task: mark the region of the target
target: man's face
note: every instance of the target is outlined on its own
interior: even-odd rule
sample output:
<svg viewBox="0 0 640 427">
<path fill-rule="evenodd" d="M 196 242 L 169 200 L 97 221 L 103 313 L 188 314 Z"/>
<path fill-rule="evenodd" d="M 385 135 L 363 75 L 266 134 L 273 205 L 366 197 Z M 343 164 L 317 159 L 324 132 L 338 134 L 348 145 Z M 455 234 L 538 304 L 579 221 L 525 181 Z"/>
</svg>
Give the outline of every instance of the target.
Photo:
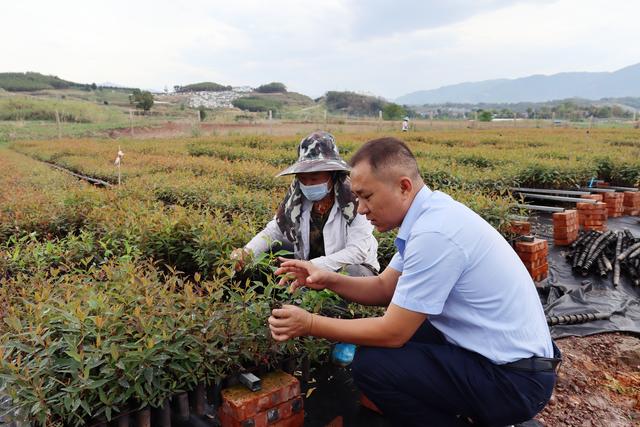
<svg viewBox="0 0 640 427">
<path fill-rule="evenodd" d="M 309 185 L 314 185 L 322 183 L 329 183 L 332 175 L 331 172 L 325 171 L 319 171 L 321 172 L 316 172 L 300 173 L 296 174 L 296 178 L 303 184 L 308 186 Z"/>
<path fill-rule="evenodd" d="M 403 192 L 399 180 L 396 183 L 392 178 L 385 180 L 374 173 L 371 168 L 368 162 L 362 161 L 354 166 L 351 171 L 351 182 L 352 190 L 357 196 L 359 201 L 358 206 L 358 213 L 366 216 L 379 232 L 384 232 L 389 231 L 401 225 L 403 219 L 406 212 L 406 196 Z"/>
</svg>

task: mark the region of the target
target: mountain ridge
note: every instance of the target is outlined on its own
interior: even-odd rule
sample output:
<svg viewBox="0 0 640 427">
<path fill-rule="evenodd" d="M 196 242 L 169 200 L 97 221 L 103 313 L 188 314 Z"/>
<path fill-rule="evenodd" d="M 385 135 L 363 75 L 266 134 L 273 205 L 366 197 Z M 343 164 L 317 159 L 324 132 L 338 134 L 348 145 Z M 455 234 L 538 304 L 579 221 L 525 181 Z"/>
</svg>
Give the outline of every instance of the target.
<svg viewBox="0 0 640 427">
<path fill-rule="evenodd" d="M 636 97 L 640 96 L 640 62 L 612 72 L 563 72 L 550 75 L 536 74 L 520 78 L 512 79 L 501 78 L 474 82 L 465 82 L 441 87 L 436 89 L 416 91 L 396 98 L 396 102 L 408 105 L 419 105 L 435 103 L 497 103 L 542 102 L 572 98 L 580 98 L 592 100 L 607 98 Z"/>
</svg>

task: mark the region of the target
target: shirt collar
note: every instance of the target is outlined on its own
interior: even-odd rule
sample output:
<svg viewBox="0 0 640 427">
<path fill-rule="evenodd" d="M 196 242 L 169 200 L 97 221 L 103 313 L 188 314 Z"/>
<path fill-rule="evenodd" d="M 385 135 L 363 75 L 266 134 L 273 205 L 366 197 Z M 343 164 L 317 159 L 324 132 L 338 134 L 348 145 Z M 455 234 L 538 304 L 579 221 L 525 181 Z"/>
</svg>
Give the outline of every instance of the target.
<svg viewBox="0 0 640 427">
<path fill-rule="evenodd" d="M 424 210 L 424 204 L 429 199 L 433 192 L 425 185 L 422 189 L 420 189 L 414 198 L 406 214 L 400 227 L 395 241 L 395 245 L 402 255 L 404 252 L 404 248 L 406 241 L 413 226 L 418 218 Z"/>
</svg>

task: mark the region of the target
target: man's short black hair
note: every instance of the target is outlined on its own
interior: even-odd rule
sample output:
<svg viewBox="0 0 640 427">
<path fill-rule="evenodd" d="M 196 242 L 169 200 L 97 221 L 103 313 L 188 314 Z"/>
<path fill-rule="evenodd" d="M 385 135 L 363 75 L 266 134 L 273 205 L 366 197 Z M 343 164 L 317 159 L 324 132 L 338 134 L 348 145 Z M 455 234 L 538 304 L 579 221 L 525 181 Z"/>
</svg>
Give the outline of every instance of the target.
<svg viewBox="0 0 640 427">
<path fill-rule="evenodd" d="M 396 138 L 390 137 L 384 137 L 369 141 L 359 148 L 350 161 L 350 166 L 355 167 L 358 163 L 367 162 L 374 173 L 378 173 L 383 170 L 399 166 L 405 171 L 407 175 L 415 179 L 420 177 L 417 161 L 408 146 L 402 141 Z"/>
</svg>

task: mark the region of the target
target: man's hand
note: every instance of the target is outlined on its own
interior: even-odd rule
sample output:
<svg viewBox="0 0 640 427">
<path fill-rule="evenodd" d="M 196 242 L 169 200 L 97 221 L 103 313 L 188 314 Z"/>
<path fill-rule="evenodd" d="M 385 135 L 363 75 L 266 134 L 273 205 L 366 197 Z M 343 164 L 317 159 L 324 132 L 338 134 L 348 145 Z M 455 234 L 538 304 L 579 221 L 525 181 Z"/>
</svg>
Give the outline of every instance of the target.
<svg viewBox="0 0 640 427">
<path fill-rule="evenodd" d="M 272 337 L 277 341 L 285 341 L 293 338 L 310 334 L 313 323 L 313 315 L 301 308 L 291 305 L 285 305 L 281 308 L 272 310 L 272 315 L 269 317 L 268 322 Z"/>
<path fill-rule="evenodd" d="M 275 271 L 275 275 L 285 275 L 278 283 L 282 286 L 291 281 L 291 292 L 295 291 L 297 288 L 305 286 L 317 290 L 321 290 L 327 287 L 331 273 L 316 266 L 309 261 L 293 260 L 283 258 L 279 258 L 281 263 L 279 268 Z"/>
<path fill-rule="evenodd" d="M 231 260 L 235 261 L 234 267 L 235 271 L 239 271 L 243 269 L 246 263 L 251 259 L 252 255 L 251 251 L 243 248 L 236 248 L 231 252 L 230 257 Z"/>
</svg>

